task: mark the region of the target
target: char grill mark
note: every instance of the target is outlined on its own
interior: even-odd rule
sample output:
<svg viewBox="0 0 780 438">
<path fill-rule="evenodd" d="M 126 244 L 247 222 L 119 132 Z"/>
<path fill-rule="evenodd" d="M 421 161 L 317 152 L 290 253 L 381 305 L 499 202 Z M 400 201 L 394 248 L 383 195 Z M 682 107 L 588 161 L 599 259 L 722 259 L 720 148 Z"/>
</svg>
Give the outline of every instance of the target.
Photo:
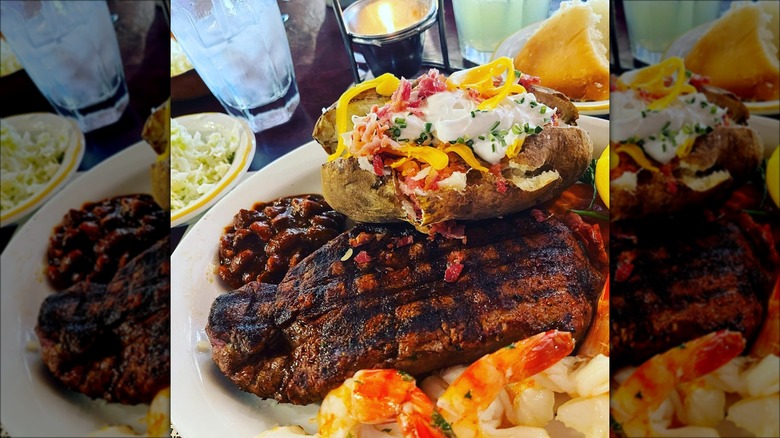
<svg viewBox="0 0 780 438">
<path fill-rule="evenodd" d="M 303 404 L 318 401 L 359 369 L 381 367 L 398 368 L 417 375 L 454 364 L 468 362 L 519 339 L 550 329 L 570 330 L 580 340 L 589 326 L 604 277 L 588 257 L 587 250 L 566 226 L 554 217 L 540 222 L 527 213 L 502 220 L 489 220 L 467 226 L 467 245 L 458 240 L 437 238 L 432 241 L 408 227 L 361 225 L 338 237 L 294 267 L 278 286 L 253 283 L 217 298 L 212 308 L 207 329 L 213 347 L 213 358 L 223 372 L 244 390 L 284 402 Z M 454 283 L 443 281 L 449 255 L 456 251 L 465 253 L 464 269 Z M 360 232 L 370 235 L 369 243 L 354 248 L 351 259 L 340 261 Z M 372 260 L 360 264 L 354 259 L 364 250 Z M 398 246 L 405 236 L 413 236 L 413 244 Z"/>
<path fill-rule="evenodd" d="M 777 257 L 771 242 L 767 242 L 761 228 L 746 215 L 709 221 L 678 217 L 674 222 L 657 220 L 651 225 L 612 223 L 612 250 L 616 260 L 633 260 L 630 274 L 620 273 L 621 263 L 612 264 L 611 307 L 611 356 L 617 364 L 639 364 L 653 355 L 710 332 L 723 329 L 741 331 L 749 341 L 760 327 L 774 276 Z"/>
<path fill-rule="evenodd" d="M 165 238 L 133 259 L 118 272 L 108 285 L 81 282 L 64 291 L 48 296 L 41 305 L 36 331 L 42 347 L 42 359 L 52 374 L 66 386 L 93 398 L 103 398 L 108 401 L 126 404 L 149 403 L 160 390 L 169 386 L 170 366 L 169 346 L 170 342 L 170 284 L 169 239 Z"/>
</svg>

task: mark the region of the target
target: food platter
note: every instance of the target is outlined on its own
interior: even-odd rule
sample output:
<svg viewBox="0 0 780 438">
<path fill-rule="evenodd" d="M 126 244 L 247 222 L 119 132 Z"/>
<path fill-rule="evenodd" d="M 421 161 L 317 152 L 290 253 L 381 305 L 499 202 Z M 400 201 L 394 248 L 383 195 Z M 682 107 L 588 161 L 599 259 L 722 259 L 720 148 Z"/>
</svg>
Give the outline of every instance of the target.
<svg viewBox="0 0 780 438">
<path fill-rule="evenodd" d="M 26 132 L 36 135 L 44 132 L 53 133 L 62 133 L 66 136 L 68 144 L 59 167 L 50 180 L 41 187 L 39 191 L 10 210 L 0 215 L 0 226 L 7 226 L 18 222 L 26 218 L 55 194 L 70 180 L 77 170 L 84 156 L 85 146 L 84 136 L 75 120 L 48 113 L 30 113 L 10 117 L 3 120 L 15 128 L 21 135 Z"/>
<path fill-rule="evenodd" d="M 671 57 L 679 57 L 684 59 L 697 41 L 702 37 L 713 23 L 705 23 L 690 30 L 682 35 L 672 42 L 663 55 L 663 59 L 667 59 Z M 762 115 L 768 115 L 780 113 L 780 100 L 773 100 L 762 102 L 743 102 L 748 109 L 753 114 Z"/>
<path fill-rule="evenodd" d="M 2 275 L 2 347 L 3 366 L 1 371 L 2 395 L 2 424 L 11 436 L 83 436 L 107 425 L 126 424 L 137 430 L 144 430 L 141 421 L 150 407 L 144 404 L 132 406 L 109 404 L 101 400 L 91 400 L 82 395 L 64 388 L 49 375 L 35 348 L 29 348 L 38 342 L 34 330 L 40 305 L 44 298 L 54 291 L 45 278 L 46 252 L 50 233 L 69 209 L 81 207 L 83 203 L 121 194 L 151 193 L 150 166 L 157 156 L 146 142 L 139 142 L 108 159 L 72 182 L 34 214 L 14 236 L 2 254 L 0 261 L 4 273 L 11 272 L 15 275 Z"/>
<path fill-rule="evenodd" d="M 316 142 L 310 142 L 290 152 L 248 178 L 224 197 L 190 228 L 172 256 L 171 262 L 175 268 L 171 275 L 172 301 L 171 366 L 178 371 L 172 375 L 172 397 L 177 401 L 172 407 L 171 418 L 175 429 L 187 438 L 218 436 L 228 433 L 236 437 L 253 437 L 275 425 L 298 424 L 311 433 L 317 429 L 313 420 L 318 408 L 315 404 L 301 407 L 262 400 L 254 395 L 242 392 L 219 371 L 211 358 L 211 350 L 205 328 L 212 301 L 220 294 L 229 291 L 216 274 L 218 241 L 223 230 L 241 208 L 250 208 L 255 202 L 272 200 L 284 196 L 311 193 L 321 193 L 320 166 L 328 156 Z M 598 157 L 608 143 L 609 130 L 607 121 L 590 117 L 580 117 L 578 125 L 589 132 L 594 146 L 594 157 Z"/>
<path fill-rule="evenodd" d="M 519 50 L 522 48 L 530 37 L 536 30 L 540 26 L 542 22 L 537 22 L 521 29 L 511 35 L 501 42 L 493 53 L 492 60 L 505 56 L 514 59 Z M 582 115 L 600 115 L 609 114 L 609 100 L 601 100 L 603 101 L 583 102 L 571 101 Z"/>
</svg>

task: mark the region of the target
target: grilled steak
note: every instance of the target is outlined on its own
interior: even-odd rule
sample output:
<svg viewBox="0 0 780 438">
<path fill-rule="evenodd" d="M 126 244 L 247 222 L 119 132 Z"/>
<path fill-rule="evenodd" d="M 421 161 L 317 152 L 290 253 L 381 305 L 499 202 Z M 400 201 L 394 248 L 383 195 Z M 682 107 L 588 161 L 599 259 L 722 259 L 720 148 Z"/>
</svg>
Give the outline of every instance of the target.
<svg viewBox="0 0 780 438">
<path fill-rule="evenodd" d="M 42 349 L 42 359 L 53 375 L 66 386 L 90 397 L 126 404 L 149 403 L 158 391 L 169 386 L 170 366 L 170 243 L 167 237 L 126 263 L 107 285 L 85 282 L 81 282 L 64 291 L 48 296 L 41 305 L 36 330 Z"/>
<path fill-rule="evenodd" d="M 213 347 L 213 358 L 222 372 L 244 390 L 260 396 L 297 404 L 315 403 L 359 369 L 393 367 L 417 375 L 455 364 L 471 361 L 510 343 L 548 329 L 570 330 L 578 341 L 583 337 L 591 321 L 599 291 L 603 285 L 606 257 L 600 241 L 586 243 L 576 236 L 598 236 L 584 231 L 591 226 L 570 218 L 574 232 L 557 217 L 537 210 L 502 219 L 493 219 L 469 224 L 466 230 L 467 242 L 439 237 L 432 239 L 404 226 L 360 225 L 334 239 L 292 268 L 278 286 L 252 283 L 215 299 L 206 329 Z"/>
<path fill-rule="evenodd" d="M 772 288 L 777 257 L 768 229 L 756 224 L 747 214 L 742 214 L 708 221 L 699 216 L 637 223 L 612 223 L 611 228 L 611 253 L 616 263 L 611 264 L 611 358 L 617 365 L 638 364 L 652 356 L 689 340 L 720 329 L 740 330 L 749 341 L 761 326 L 769 293 Z"/>
</svg>

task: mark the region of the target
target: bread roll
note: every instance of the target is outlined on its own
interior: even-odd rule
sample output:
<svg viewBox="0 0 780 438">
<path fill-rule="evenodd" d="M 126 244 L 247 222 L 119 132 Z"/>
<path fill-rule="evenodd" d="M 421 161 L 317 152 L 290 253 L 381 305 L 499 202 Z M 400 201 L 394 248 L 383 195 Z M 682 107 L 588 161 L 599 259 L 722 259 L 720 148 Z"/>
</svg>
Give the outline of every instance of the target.
<svg viewBox="0 0 780 438">
<path fill-rule="evenodd" d="M 515 68 L 525 73 L 540 77 L 543 85 L 558 90 L 573 100 L 586 101 L 604 100 L 609 98 L 609 63 L 605 44 L 610 36 L 603 34 L 599 28 L 608 22 L 608 16 L 600 17 L 589 4 L 577 2 L 562 2 L 559 10 L 544 22 L 540 26 L 515 57 L 514 62 Z"/>
<path fill-rule="evenodd" d="M 686 67 L 696 73 L 708 77 L 713 85 L 731 91 L 743 100 L 754 101 L 766 101 L 780 99 L 780 62 L 778 58 L 778 52 L 770 26 L 772 16 L 764 12 L 762 6 L 755 3 L 741 2 L 735 4 L 724 16 L 717 20 L 693 47 L 685 59 Z"/>
</svg>

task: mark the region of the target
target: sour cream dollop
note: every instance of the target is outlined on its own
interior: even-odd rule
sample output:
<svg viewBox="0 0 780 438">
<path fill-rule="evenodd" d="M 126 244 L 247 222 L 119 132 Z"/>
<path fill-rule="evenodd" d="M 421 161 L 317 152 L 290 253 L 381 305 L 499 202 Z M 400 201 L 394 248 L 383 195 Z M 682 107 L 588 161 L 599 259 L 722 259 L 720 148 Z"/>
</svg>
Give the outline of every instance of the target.
<svg viewBox="0 0 780 438">
<path fill-rule="evenodd" d="M 611 95 L 611 105 L 613 117 L 610 122 L 612 140 L 619 143 L 632 143 L 640 145 L 648 156 L 660 163 L 667 164 L 675 157 L 679 148 L 722 123 L 726 110 L 708 101 L 703 93 L 693 93 L 680 95 L 661 111 L 654 111 L 647 108 L 648 104 L 637 96 L 633 90 L 613 91 Z"/>
</svg>

